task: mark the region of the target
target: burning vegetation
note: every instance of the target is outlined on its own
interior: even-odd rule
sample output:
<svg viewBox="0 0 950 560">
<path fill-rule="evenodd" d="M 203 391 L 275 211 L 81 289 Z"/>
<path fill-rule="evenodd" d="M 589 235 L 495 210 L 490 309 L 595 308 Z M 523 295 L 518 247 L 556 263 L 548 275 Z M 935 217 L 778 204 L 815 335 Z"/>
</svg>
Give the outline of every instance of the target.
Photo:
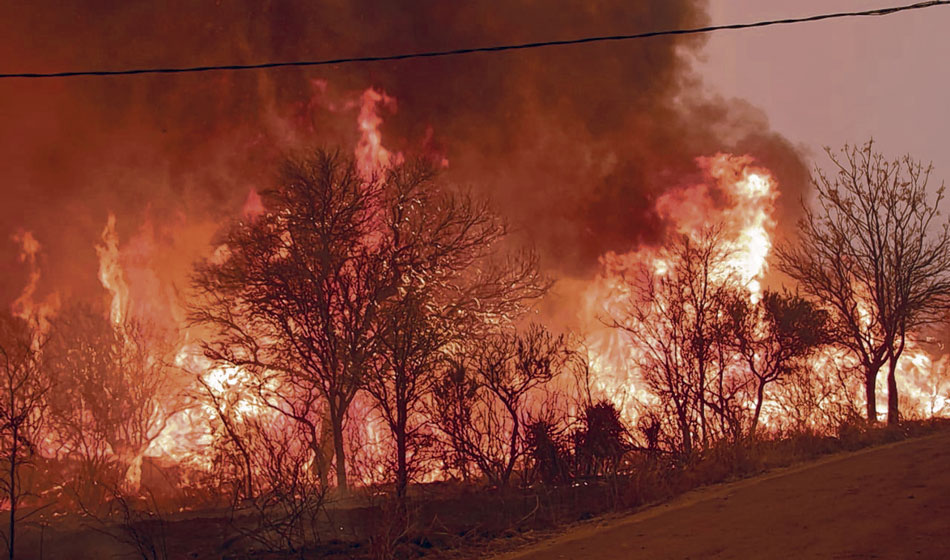
<svg viewBox="0 0 950 560">
<path fill-rule="evenodd" d="M 271 550 L 306 550 L 334 534 L 331 510 L 354 496 L 392 495 L 386 519 L 404 529 L 369 540 L 388 551 L 406 537 L 412 488 L 453 481 L 496 488 L 577 487 L 579 482 L 637 475 L 637 469 L 691 465 L 715 450 L 798 434 L 834 435 L 847 426 L 878 422 L 877 399 L 887 397 L 887 421 L 938 416 L 948 413 L 945 357 L 927 338 L 943 317 L 950 294 L 950 245 L 926 189 L 929 171 L 909 158 L 888 162 L 868 145 L 832 154 L 833 173 L 816 175 L 817 204 L 807 207 L 797 238 L 780 247 L 777 262 L 795 290 L 766 288 L 779 190 L 773 175 L 750 156 L 717 155 L 697 159 L 702 178 L 669 190 L 656 201 L 656 212 L 668 225 L 662 243 L 603 255 L 598 273 L 579 292 L 575 330 L 546 324 L 533 310 L 558 281 L 542 271 L 538 255 L 510 238 L 508 223 L 479 194 L 450 187 L 439 178 L 443 162 L 408 158 L 383 148 L 375 108 L 388 97 L 368 89 L 358 121 L 363 136 L 353 153 L 318 150 L 287 157 L 272 188 L 251 192 L 241 216 L 219 231 L 209 254 L 194 265 L 176 325 L 161 325 L 132 304 L 115 217 L 110 215 L 96 248 L 107 305 L 65 304 L 56 294 L 38 302 L 40 242 L 27 231 L 16 236 L 30 281 L 3 317 L 3 454 L 10 551 L 22 513 L 81 511 L 95 520 L 126 519 L 116 537 L 148 553 L 155 540 L 141 536 L 134 513 L 143 507 L 189 509 L 231 505 L 232 531 Z M 886 368 L 887 391 L 881 391 L 878 372 Z"/>
<path fill-rule="evenodd" d="M 266 551 L 386 558 L 465 541 L 490 515 L 517 529 L 538 518 L 554 524 L 605 507 L 644 503 L 698 482 L 702 468 L 721 460 L 731 475 L 760 467 L 743 462 L 756 451 L 800 438 L 822 442 L 874 426 L 950 415 L 950 355 L 944 347 L 950 292 L 950 233 L 936 212 L 944 191 L 928 189 L 930 170 L 908 157 L 890 161 L 868 144 L 830 153 L 830 168 L 816 170 L 811 195 L 801 159 L 754 111 L 692 93 L 681 50 L 696 47 L 687 38 L 620 57 L 569 52 L 555 77 L 535 52 L 491 68 L 469 58 L 444 90 L 427 86 L 426 66 L 341 79 L 344 94 L 310 77 L 224 78 L 206 87 L 217 94 L 244 84 L 255 95 L 182 101 L 161 85 L 142 86 L 171 113 L 208 115 L 152 147 L 171 163 L 142 164 L 172 177 L 147 208 L 119 192 L 81 193 L 101 203 L 93 246 L 79 248 L 75 223 L 16 230 L 10 264 L 24 279 L 0 314 L 0 489 L 9 521 L 5 537 L 9 555 L 41 542 L 53 523 L 89 523 L 146 558 L 175 557 L 171 523 L 214 516 L 217 557 Z M 620 9 L 606 1 L 580 13 L 549 14 L 584 29 L 616 12 L 619 27 L 640 19 L 668 29 L 706 21 L 693 2 L 677 1 Z M 339 19 L 382 33 L 389 11 L 337 8 Z M 481 16 L 476 2 L 445 15 L 437 5 L 432 15 L 456 22 Z M 179 174 L 192 158 L 206 162 L 212 187 L 193 188 L 208 177 Z M 78 157 L 41 174 L 50 185 L 86 160 Z M 396 112 L 398 98 L 429 109 L 423 119 Z M 310 35 L 282 12 L 272 19 L 288 34 Z M 434 42 L 459 26 L 425 25 Z M 50 216 L 62 216 L 71 205 L 52 196 Z M 490 7 L 509 11 L 499 22 L 519 22 L 519 7 Z M 122 147 L 115 161 L 138 160 L 136 148 Z M 569 81 L 576 87 L 554 100 L 549 91 Z M 316 137 L 338 148 L 304 149 Z M 506 37 L 515 31 L 501 23 L 488 33 Z M 382 142 L 384 119 L 399 133 Z M 518 24 L 527 39 L 538 30 Z"/>
</svg>

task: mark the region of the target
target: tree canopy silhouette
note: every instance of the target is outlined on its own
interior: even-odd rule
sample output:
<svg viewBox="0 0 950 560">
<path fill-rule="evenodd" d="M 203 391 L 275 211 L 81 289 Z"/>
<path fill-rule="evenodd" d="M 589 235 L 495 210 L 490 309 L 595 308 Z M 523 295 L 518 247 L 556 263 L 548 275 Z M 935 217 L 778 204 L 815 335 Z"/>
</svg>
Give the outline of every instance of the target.
<svg viewBox="0 0 950 560">
<path fill-rule="evenodd" d="M 804 292 L 832 310 L 832 325 L 839 343 L 855 356 L 863 373 L 868 422 L 877 421 L 875 386 L 880 369 L 887 363 L 888 423 L 899 422 L 898 391 L 896 379 L 897 363 L 906 346 L 908 332 L 940 318 L 950 304 L 950 222 L 940 220 L 939 207 L 944 198 L 943 184 L 932 193 L 927 189 L 932 169 L 907 155 L 892 160 L 875 151 L 872 140 L 861 146 L 844 146 L 838 153 L 826 150 L 832 165 L 829 172 L 817 168 L 813 180 L 817 197 L 815 207 L 805 206 L 805 215 L 800 222 L 798 243 L 778 247 L 779 268 L 798 283 Z"/>
</svg>

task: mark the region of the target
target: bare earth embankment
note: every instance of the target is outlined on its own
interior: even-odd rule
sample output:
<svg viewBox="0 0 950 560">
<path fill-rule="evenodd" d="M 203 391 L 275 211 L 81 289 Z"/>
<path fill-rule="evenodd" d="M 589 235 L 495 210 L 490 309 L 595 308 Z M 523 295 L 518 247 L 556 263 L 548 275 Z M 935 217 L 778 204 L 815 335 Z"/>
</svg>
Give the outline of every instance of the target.
<svg viewBox="0 0 950 560">
<path fill-rule="evenodd" d="M 575 528 L 553 539 L 501 556 L 498 560 L 596 559 L 815 558 L 835 559 L 950 558 L 950 431 L 943 430 L 937 434 L 855 452 L 835 455 L 810 463 L 777 470 L 755 478 L 703 488 L 688 493 L 668 503 L 625 516 Z"/>
</svg>

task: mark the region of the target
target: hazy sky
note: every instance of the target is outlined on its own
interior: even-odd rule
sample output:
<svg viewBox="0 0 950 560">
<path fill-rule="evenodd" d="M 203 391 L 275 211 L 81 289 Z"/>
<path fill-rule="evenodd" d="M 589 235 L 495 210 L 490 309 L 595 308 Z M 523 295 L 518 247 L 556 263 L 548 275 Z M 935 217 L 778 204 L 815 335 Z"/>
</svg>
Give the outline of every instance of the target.
<svg viewBox="0 0 950 560">
<path fill-rule="evenodd" d="M 934 161 L 936 177 L 950 179 L 950 102 L 950 5 L 896 14 L 884 17 L 848 19 L 750 30 L 720 32 L 711 36 L 703 52 L 700 69 L 711 89 L 727 97 L 742 97 L 765 112 L 773 129 L 795 142 L 803 143 L 820 154 L 821 146 L 863 141 L 872 135 L 885 153 L 910 153 L 923 161 Z M 709 11 L 713 23 L 743 22 L 830 12 L 859 10 L 911 3 L 907 0 L 711 0 Z"/>
</svg>

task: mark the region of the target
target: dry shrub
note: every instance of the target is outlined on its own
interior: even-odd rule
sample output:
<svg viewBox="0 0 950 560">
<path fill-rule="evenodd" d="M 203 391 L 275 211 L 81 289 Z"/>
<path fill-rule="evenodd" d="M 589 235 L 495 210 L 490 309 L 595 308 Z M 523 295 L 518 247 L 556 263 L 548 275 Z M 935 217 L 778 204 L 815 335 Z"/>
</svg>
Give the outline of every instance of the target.
<svg viewBox="0 0 950 560">
<path fill-rule="evenodd" d="M 272 551 L 300 552 L 321 543 L 320 518 L 325 512 L 326 488 L 319 484 L 318 475 L 312 469 L 312 448 L 300 423 L 293 422 L 265 423 L 254 418 L 244 421 L 244 444 L 253 451 L 250 456 L 252 495 L 243 496 L 237 491 L 232 508 L 232 523 L 239 533 Z"/>
<path fill-rule="evenodd" d="M 85 525 L 127 547 L 134 552 L 135 556 L 144 560 L 164 560 L 169 558 L 168 543 L 168 524 L 166 516 L 152 492 L 145 488 L 133 494 L 123 490 L 118 486 L 104 487 L 105 497 L 101 502 L 87 503 L 79 502 L 79 506 L 86 519 Z"/>
</svg>

